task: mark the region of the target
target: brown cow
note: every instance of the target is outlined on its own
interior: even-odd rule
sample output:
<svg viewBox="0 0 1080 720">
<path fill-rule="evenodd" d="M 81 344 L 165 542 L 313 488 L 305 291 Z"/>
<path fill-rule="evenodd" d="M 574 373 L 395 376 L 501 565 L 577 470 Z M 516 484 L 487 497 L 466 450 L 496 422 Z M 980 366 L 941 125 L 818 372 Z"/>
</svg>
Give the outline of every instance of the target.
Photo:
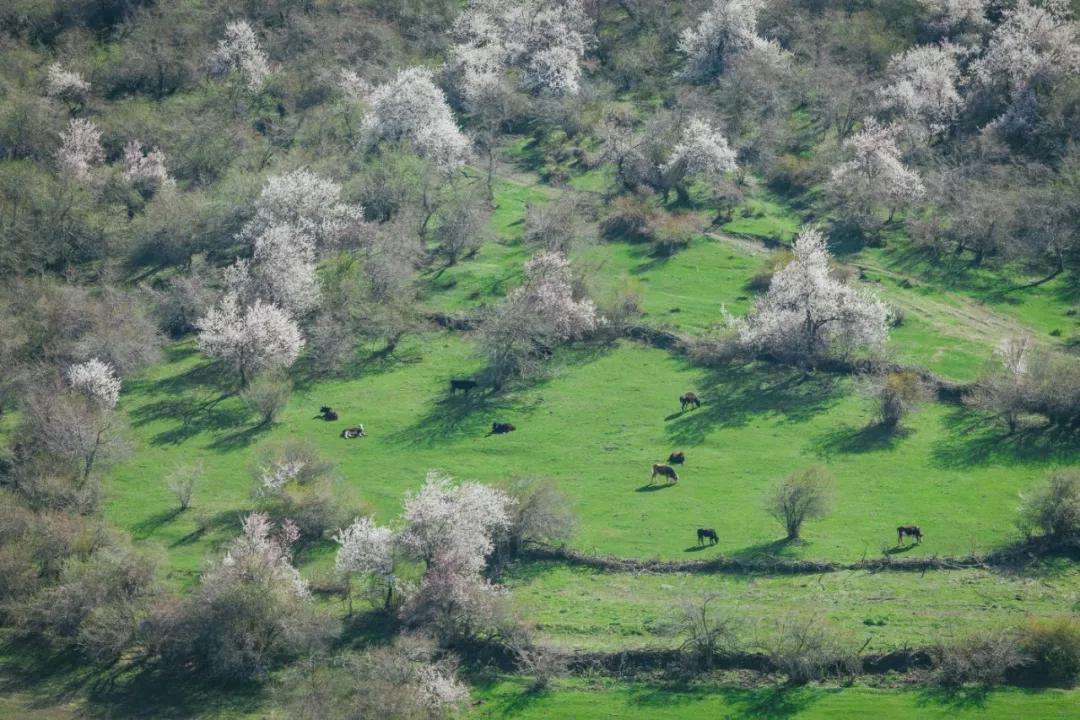
<svg viewBox="0 0 1080 720">
<path fill-rule="evenodd" d="M 650 484 L 652 484 L 652 480 L 658 475 L 668 478 L 671 484 L 677 483 L 679 479 L 677 473 L 671 466 L 662 464 L 654 463 L 652 466 L 652 473 L 650 479 Z"/>
<path fill-rule="evenodd" d="M 692 392 L 687 392 L 679 398 L 682 411 L 685 411 L 688 406 L 693 405 L 695 409 L 700 407 L 701 403 L 697 395 Z"/>
<path fill-rule="evenodd" d="M 915 538 L 916 542 L 921 544 L 923 536 L 920 526 L 910 525 L 900 526 L 897 528 L 898 538 L 898 545 L 902 545 L 905 536 L 909 536 Z"/>
</svg>

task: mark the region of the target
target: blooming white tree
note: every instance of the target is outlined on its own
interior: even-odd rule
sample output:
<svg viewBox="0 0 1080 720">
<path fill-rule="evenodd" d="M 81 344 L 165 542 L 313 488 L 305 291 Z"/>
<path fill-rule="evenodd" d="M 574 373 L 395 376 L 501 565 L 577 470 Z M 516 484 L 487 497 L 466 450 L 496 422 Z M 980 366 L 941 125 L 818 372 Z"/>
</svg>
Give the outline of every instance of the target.
<svg viewBox="0 0 1080 720">
<path fill-rule="evenodd" d="M 815 229 L 806 229 L 797 238 L 793 247 L 794 259 L 773 276 L 768 291 L 757 301 L 753 310 L 738 326 L 741 341 L 747 348 L 803 364 L 810 364 L 827 355 L 859 349 L 878 350 L 887 337 L 887 308 L 872 292 L 855 290 L 834 277 L 830 271 L 830 256 L 823 236 Z"/>
<path fill-rule="evenodd" d="M 278 528 L 264 513 L 252 513 L 245 518 L 242 524 L 242 534 L 233 540 L 221 562 L 204 574 L 203 585 L 207 588 L 224 588 L 236 581 L 245 582 L 256 577 L 278 592 L 284 592 L 298 599 L 306 599 L 309 595 L 307 583 L 292 564 L 291 549 L 299 537 L 299 529 L 287 519 Z"/>
<path fill-rule="evenodd" d="M 986 24 L 987 0 L 922 0 L 922 4 L 931 12 L 931 25 L 940 31 L 947 32 L 960 28 L 968 27 L 973 29 L 978 28 Z"/>
<path fill-rule="evenodd" d="M 413 557 L 424 562 L 429 566 L 439 566 L 445 570 L 466 575 L 474 575 L 480 572 L 493 548 L 496 534 L 509 526 L 512 500 L 503 492 L 477 483 L 455 484 L 452 478 L 437 472 L 429 472 L 422 490 L 405 498 L 403 518 L 406 524 L 399 537 L 400 546 Z"/>
<path fill-rule="evenodd" d="M 836 166 L 831 173 L 828 188 L 843 215 L 849 220 L 865 227 L 874 226 L 877 208 L 884 206 L 890 209 L 890 219 L 895 211 L 922 198 L 925 194 L 925 187 L 917 172 L 905 166 L 900 157 L 900 152 L 896 144 L 895 129 L 869 118 L 864 121 L 864 128 L 844 144 L 850 159 Z"/>
<path fill-rule="evenodd" d="M 156 147 L 149 151 L 144 153 L 141 143 L 136 140 L 131 140 L 125 145 L 123 159 L 124 168 L 123 173 L 124 179 L 134 184 L 142 191 L 149 195 L 163 187 L 173 183 L 167 172 L 164 153 Z"/>
<path fill-rule="evenodd" d="M 210 68 L 212 74 L 219 76 L 235 72 L 240 74 L 251 91 L 259 91 L 270 72 L 269 62 L 258 41 L 252 28 L 246 21 L 241 20 L 226 24 L 225 34 L 210 57 Z"/>
<path fill-rule="evenodd" d="M 317 247 L 323 248 L 338 242 L 363 219 L 363 207 L 342 202 L 340 184 L 305 169 L 301 169 L 268 178 L 255 202 L 254 215 L 241 231 L 240 239 L 251 242 L 272 227 L 287 225 L 314 241 Z"/>
<path fill-rule="evenodd" d="M 54 63 L 47 69 L 46 88 L 46 95 L 51 98 L 76 105 L 85 102 L 90 90 L 91 86 L 78 72 L 66 70 L 58 63 Z"/>
<path fill-rule="evenodd" d="M 575 290 L 569 262 L 562 253 L 544 250 L 526 262 L 524 284 L 509 293 L 505 301 L 482 326 L 481 345 L 489 361 L 489 367 L 497 383 L 512 376 L 527 377 L 539 371 L 542 361 L 559 343 L 585 337 L 602 323 L 594 303 L 587 297 L 579 297 Z"/>
<path fill-rule="evenodd" d="M 714 0 L 711 6 L 697 18 L 693 25 L 685 29 L 679 39 L 678 50 L 688 58 L 681 75 L 690 80 L 703 81 L 722 73 L 732 58 L 750 50 L 761 41 L 757 34 L 758 16 L 763 6 L 762 0 Z"/>
<path fill-rule="evenodd" d="M 353 524 L 337 533 L 333 538 L 340 546 L 336 559 L 335 566 L 338 571 L 348 576 L 358 575 L 369 580 L 383 596 L 384 609 L 392 606 L 398 583 L 394 560 L 395 540 L 393 532 L 388 528 L 378 526 L 368 517 L 356 519 Z"/>
<path fill-rule="evenodd" d="M 692 118 L 683 129 L 678 142 L 673 148 L 669 158 L 662 168 L 670 183 L 679 192 L 680 198 L 687 198 L 686 180 L 698 178 L 711 183 L 717 182 L 727 173 L 736 170 L 736 152 L 729 146 L 726 137 L 702 118 Z"/>
<path fill-rule="evenodd" d="M 963 105 L 963 101 L 958 88 L 961 78 L 961 73 L 957 60 L 958 48 L 946 43 L 937 46 L 925 45 L 912 48 L 892 59 L 889 63 L 887 84 L 882 89 L 880 95 L 885 108 L 894 110 L 906 119 L 920 123 L 933 135 L 946 131 Z"/>
<path fill-rule="evenodd" d="M 255 238 L 253 258 L 250 267 L 255 292 L 295 315 L 301 315 L 315 307 L 320 299 L 320 290 L 315 259 L 315 244 L 312 238 L 290 225 L 280 225 L 271 227 Z"/>
<path fill-rule="evenodd" d="M 233 366 L 239 374 L 244 386 L 259 370 L 286 368 L 294 363 L 306 343 L 299 328 L 288 313 L 275 305 L 257 299 L 249 306 L 242 306 L 236 294 L 228 291 L 218 304 L 195 323 L 198 330 L 198 344 L 202 351 Z"/>
<path fill-rule="evenodd" d="M 83 363 L 71 365 L 67 370 L 66 374 L 68 382 L 73 389 L 84 394 L 102 407 L 110 410 L 116 406 L 121 389 L 121 380 L 115 376 L 112 366 L 95 357 Z"/>
<path fill-rule="evenodd" d="M 517 69 L 520 87 L 526 91 L 561 96 L 577 94 L 580 90 L 581 64 L 587 45 L 588 21 L 579 0 L 520 0 L 513 2 L 498 0 L 473 0 L 457 21 L 454 31 L 458 42 L 452 47 L 450 65 L 463 96 L 474 103 L 491 92 L 508 70 Z"/>
<path fill-rule="evenodd" d="M 93 168 L 104 161 L 104 150 L 101 143 L 101 132 L 93 122 L 85 119 L 75 118 L 70 121 L 67 129 L 61 136 L 61 145 L 57 155 L 58 163 L 62 172 L 81 182 L 85 182 L 89 180 Z"/>
<path fill-rule="evenodd" d="M 469 153 L 469 143 L 458 127 L 443 93 L 433 82 L 430 71 L 424 68 L 415 67 L 400 71 L 394 79 L 374 89 L 368 97 L 369 111 L 365 117 L 363 129 L 368 142 L 374 143 L 382 141 L 410 141 L 417 153 L 445 171 L 457 170 L 465 161 Z"/>
<path fill-rule="evenodd" d="M 1072 76 L 1080 72 L 1080 24 L 1071 18 L 1069 4 L 1064 0 L 1050 0 L 1037 6 L 1028 0 L 1020 0 L 1015 7 L 1007 11 L 987 42 L 985 54 L 972 65 L 973 77 L 978 85 L 989 91 L 1001 90 L 1008 96 L 1010 107 L 997 121 L 1001 125 L 1019 130 L 1029 126 L 1034 105 L 1032 94 L 1036 85 Z"/>
</svg>

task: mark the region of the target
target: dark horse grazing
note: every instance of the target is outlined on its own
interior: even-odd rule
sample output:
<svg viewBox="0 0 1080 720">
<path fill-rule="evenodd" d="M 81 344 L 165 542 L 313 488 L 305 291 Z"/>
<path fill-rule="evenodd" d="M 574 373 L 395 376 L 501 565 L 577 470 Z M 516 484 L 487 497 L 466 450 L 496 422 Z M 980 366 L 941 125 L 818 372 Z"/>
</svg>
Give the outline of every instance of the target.
<svg viewBox="0 0 1080 720">
<path fill-rule="evenodd" d="M 477 387 L 478 383 L 477 381 L 469 379 L 450 379 L 451 394 L 454 394 L 457 390 L 461 390 L 467 394 L 471 390 Z"/>
<path fill-rule="evenodd" d="M 346 439 L 352 439 L 366 436 L 366 434 L 363 426 L 359 424 L 359 426 L 347 428 L 342 431 L 341 436 Z"/>
<path fill-rule="evenodd" d="M 652 480 L 658 475 L 665 477 L 672 483 L 677 483 L 679 479 L 675 469 L 667 465 L 655 463 L 652 466 L 652 473 L 650 477 L 650 484 L 652 484 Z"/>
<path fill-rule="evenodd" d="M 697 395 L 692 392 L 687 392 L 679 398 L 682 411 L 685 411 L 688 406 L 693 405 L 695 409 L 700 407 L 701 403 Z"/>
<path fill-rule="evenodd" d="M 903 544 L 903 540 L 905 536 L 909 536 L 915 538 L 916 542 L 921 543 L 923 536 L 920 526 L 910 525 L 900 526 L 897 528 L 898 538 L 898 545 Z"/>
<path fill-rule="evenodd" d="M 334 421 L 338 420 L 338 415 L 331 407 L 327 406 L 322 406 L 320 409 L 320 414 L 321 418 L 327 421 Z"/>
<path fill-rule="evenodd" d="M 702 545 L 705 539 L 710 540 L 710 544 L 714 545 L 718 543 L 718 536 L 714 529 L 710 528 L 699 528 L 697 531 L 697 537 L 698 545 Z"/>
<path fill-rule="evenodd" d="M 668 462 L 670 464 L 683 464 L 685 461 L 685 456 L 683 451 L 677 451 L 679 452 L 674 452 L 669 455 Z"/>
<path fill-rule="evenodd" d="M 504 434 L 515 431 L 516 427 L 512 424 L 508 423 L 493 422 L 492 427 L 491 434 Z"/>
</svg>

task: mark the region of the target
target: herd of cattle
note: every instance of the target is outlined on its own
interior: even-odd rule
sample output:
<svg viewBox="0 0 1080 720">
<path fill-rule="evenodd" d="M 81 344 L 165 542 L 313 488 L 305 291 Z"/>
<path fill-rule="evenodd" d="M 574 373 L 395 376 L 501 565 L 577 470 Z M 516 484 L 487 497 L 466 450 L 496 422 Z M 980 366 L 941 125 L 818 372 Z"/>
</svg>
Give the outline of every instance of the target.
<svg viewBox="0 0 1080 720">
<path fill-rule="evenodd" d="M 657 476 L 667 479 L 669 486 L 679 482 L 679 477 L 673 465 L 685 464 L 685 454 L 682 450 L 670 453 L 666 464 L 658 463 L 652 464 L 649 486 L 653 484 Z M 912 537 L 917 543 L 921 543 L 923 536 L 920 526 L 906 525 L 897 528 L 898 540 L 897 544 L 901 546 L 905 537 Z M 460 390 L 466 394 L 478 386 L 478 381 L 470 379 L 451 379 L 450 384 L 451 396 Z M 702 403 L 695 393 L 688 392 L 679 397 L 682 413 L 688 408 L 699 409 Z M 719 543 L 716 531 L 711 528 L 697 528 L 698 546 L 703 545 L 706 539 L 712 545 Z M 488 436 L 506 434 L 517 430 L 512 423 L 494 421 Z M 343 429 L 340 436 L 346 439 L 352 439 L 366 436 L 363 424 Z M 339 419 L 338 413 L 328 406 L 323 406 L 316 417 L 328 421 L 335 421 Z"/>
</svg>

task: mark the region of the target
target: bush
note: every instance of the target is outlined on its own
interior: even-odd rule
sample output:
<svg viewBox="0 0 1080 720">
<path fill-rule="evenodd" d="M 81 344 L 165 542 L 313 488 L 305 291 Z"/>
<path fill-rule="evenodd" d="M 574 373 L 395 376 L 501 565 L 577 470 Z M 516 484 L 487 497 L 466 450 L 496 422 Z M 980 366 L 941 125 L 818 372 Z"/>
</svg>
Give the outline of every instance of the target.
<svg viewBox="0 0 1080 720">
<path fill-rule="evenodd" d="M 806 470 L 793 473 L 775 485 L 767 499 L 766 508 L 770 515 L 785 526 L 788 540 L 797 539 L 804 520 L 824 517 L 828 512 L 831 501 L 831 478 L 823 468 L 812 467 Z"/>
<path fill-rule="evenodd" d="M 930 391 L 926 383 L 918 373 L 908 370 L 903 370 L 872 378 L 866 382 L 864 392 L 870 396 L 875 404 L 879 422 L 882 427 L 892 430 L 898 427 L 904 416 L 918 409 L 919 406 L 930 398 Z"/>
<path fill-rule="evenodd" d="M 1073 683 L 1080 677 L 1080 621 L 1075 617 L 1060 617 L 1051 619 L 1033 620 L 1020 631 L 1020 645 L 1038 676 L 1054 682 Z"/>
<path fill-rule="evenodd" d="M 1049 538 L 1060 539 L 1080 537 L 1080 470 L 1070 469 L 1059 471 L 1051 475 L 1046 484 L 1022 496 L 1018 526 L 1029 538 L 1037 533 Z"/>
<path fill-rule="evenodd" d="M 572 250 L 581 230 L 579 217 L 581 210 L 579 201 L 574 197 L 567 200 L 554 201 L 541 204 L 531 204 L 526 208 L 524 229 L 522 240 L 527 245 L 568 254 Z"/>
<path fill-rule="evenodd" d="M 862 667 L 857 653 L 850 643 L 837 636 L 821 618 L 789 616 L 780 621 L 775 635 L 765 646 L 768 656 L 777 669 L 787 675 L 790 682 L 799 684 L 831 677 L 845 677 L 857 674 Z"/>
<path fill-rule="evenodd" d="M 655 213 L 652 196 L 640 194 L 617 197 L 612 204 L 612 210 L 601 224 L 601 232 L 604 237 L 610 240 L 632 242 L 643 242 L 651 239 L 651 227 Z"/>
<path fill-rule="evenodd" d="M 1015 633 L 1000 631 L 983 636 L 966 638 L 951 645 L 940 645 L 931 651 L 933 668 L 932 679 L 941 685 L 955 687 L 968 683 L 984 685 L 995 685 L 1004 682 L 1009 671 L 1024 665 L 1025 658 L 1019 647 L 1018 639 Z"/>
<path fill-rule="evenodd" d="M 249 410 L 259 416 L 261 425 L 269 425 L 273 423 L 278 415 L 287 403 L 292 390 L 291 383 L 288 378 L 282 375 L 273 373 L 264 373 L 252 380 L 240 393 L 240 397 Z"/>
<path fill-rule="evenodd" d="M 505 491 L 514 501 L 511 511 L 511 521 L 501 545 L 509 555 L 517 555 L 525 546 L 559 545 L 569 540 L 576 528 L 576 518 L 570 506 L 570 501 L 552 479 L 524 477 L 513 479 Z"/>
<path fill-rule="evenodd" d="M 701 234 L 703 228 L 697 217 L 693 215 L 675 215 L 663 214 L 654 218 L 650 223 L 648 229 L 648 234 L 651 238 L 654 254 L 661 256 L 668 256 L 689 245 L 693 239 Z"/>
<path fill-rule="evenodd" d="M 253 494 L 258 504 L 258 509 L 278 521 L 288 519 L 296 524 L 304 540 L 318 540 L 327 533 L 344 525 L 354 514 L 354 508 L 337 496 L 338 477 L 333 464 L 322 458 L 312 443 L 290 440 L 264 446 L 258 454 L 252 470 L 254 487 Z"/>
<path fill-rule="evenodd" d="M 205 475 L 205 469 L 200 463 L 191 466 L 176 468 L 168 477 L 166 483 L 167 488 L 176 500 L 178 512 L 182 512 L 187 510 L 190 506 L 195 489 L 202 481 Z"/>
</svg>

